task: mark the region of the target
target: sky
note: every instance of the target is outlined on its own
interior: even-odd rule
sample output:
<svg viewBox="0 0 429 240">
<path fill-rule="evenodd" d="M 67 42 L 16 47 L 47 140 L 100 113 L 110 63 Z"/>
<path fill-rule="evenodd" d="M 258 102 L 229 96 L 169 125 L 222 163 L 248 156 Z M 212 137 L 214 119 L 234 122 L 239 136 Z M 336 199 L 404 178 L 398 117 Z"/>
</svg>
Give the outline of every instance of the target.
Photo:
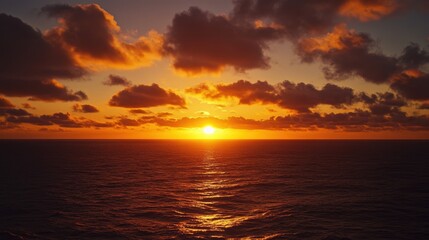
<svg viewBox="0 0 429 240">
<path fill-rule="evenodd" d="M 309 0 L 303 1 L 281 0 L 247 0 L 227 1 L 223 0 L 105 1 L 54 1 L 42 0 L 24 1 L 2 0 L 0 6 L 0 138 L 99 139 L 109 138 L 148 139 L 354 139 L 429 139 L 429 4 L 422 0 Z"/>
</svg>

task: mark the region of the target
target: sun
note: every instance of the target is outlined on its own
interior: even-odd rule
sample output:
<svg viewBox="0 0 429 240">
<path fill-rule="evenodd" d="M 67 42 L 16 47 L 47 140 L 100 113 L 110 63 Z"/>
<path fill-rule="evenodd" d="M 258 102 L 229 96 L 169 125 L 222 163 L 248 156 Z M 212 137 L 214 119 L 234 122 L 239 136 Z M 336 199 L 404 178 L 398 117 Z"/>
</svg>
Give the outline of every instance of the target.
<svg viewBox="0 0 429 240">
<path fill-rule="evenodd" d="M 211 126 L 206 126 L 203 128 L 203 132 L 208 135 L 210 135 L 214 134 L 216 130 Z"/>
</svg>

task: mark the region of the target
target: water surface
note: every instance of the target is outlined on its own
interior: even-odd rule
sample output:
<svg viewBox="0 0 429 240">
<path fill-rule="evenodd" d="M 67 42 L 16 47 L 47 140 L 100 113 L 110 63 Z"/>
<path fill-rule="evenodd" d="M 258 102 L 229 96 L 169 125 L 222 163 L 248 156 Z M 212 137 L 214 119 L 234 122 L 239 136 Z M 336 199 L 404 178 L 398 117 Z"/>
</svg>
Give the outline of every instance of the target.
<svg viewBox="0 0 429 240">
<path fill-rule="evenodd" d="M 235 238 L 336 240 L 341 239 L 429 239 L 429 141 L 200 141 L 64 140 L 2 140 L 0 145 L 0 239 L 214 239 Z"/>
</svg>

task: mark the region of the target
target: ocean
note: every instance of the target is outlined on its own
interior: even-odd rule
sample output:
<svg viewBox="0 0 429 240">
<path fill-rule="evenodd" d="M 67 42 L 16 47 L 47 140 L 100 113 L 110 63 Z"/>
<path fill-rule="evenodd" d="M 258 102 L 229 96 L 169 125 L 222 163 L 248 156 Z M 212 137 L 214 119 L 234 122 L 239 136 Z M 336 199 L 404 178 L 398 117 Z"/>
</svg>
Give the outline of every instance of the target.
<svg viewBox="0 0 429 240">
<path fill-rule="evenodd" d="M 0 140 L 0 239 L 228 239 L 249 239 L 372 240 L 429 240 L 429 141 L 297 140 L 115 140 Z"/>
</svg>

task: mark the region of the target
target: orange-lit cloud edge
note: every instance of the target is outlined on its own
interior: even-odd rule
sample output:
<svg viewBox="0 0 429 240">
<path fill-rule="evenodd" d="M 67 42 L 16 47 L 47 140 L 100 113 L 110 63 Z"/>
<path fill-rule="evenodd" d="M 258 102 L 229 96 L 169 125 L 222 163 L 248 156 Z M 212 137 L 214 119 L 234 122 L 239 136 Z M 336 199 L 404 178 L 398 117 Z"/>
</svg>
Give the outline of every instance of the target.
<svg viewBox="0 0 429 240">
<path fill-rule="evenodd" d="M 323 6 L 326 14 L 322 21 L 314 22 L 314 18 L 301 17 L 299 21 L 292 17 L 284 19 L 281 11 L 292 11 L 278 5 L 289 3 L 280 1 L 261 12 L 258 1 L 237 1 L 229 16 L 218 15 L 193 7 L 175 16 L 168 31 L 162 34 L 153 30 L 146 36 L 137 37 L 136 41 L 129 43 L 112 15 L 96 4 L 76 5 L 49 5 L 42 8 L 43 13 L 58 20 L 58 25 L 41 33 L 15 17 L 4 14 L 0 15 L 0 24 L 17 30 L 5 38 L 7 43 L 25 39 L 8 48 L 1 58 L 16 59 L 15 63 L 8 63 L 0 72 L 0 138 L 138 138 L 229 139 L 280 139 L 417 138 L 428 139 L 429 119 L 427 113 L 429 106 L 429 76 L 423 69 L 429 61 L 429 53 L 416 44 L 407 45 L 400 56 L 395 57 L 387 56 L 375 50 L 375 42 L 370 35 L 352 30 L 336 19 L 353 18 L 363 22 L 375 21 L 406 7 L 394 0 L 372 1 L 315 2 L 301 7 L 309 14 Z M 172 68 L 185 78 L 208 74 L 220 77 L 229 68 L 241 73 L 255 68 L 269 71 L 270 59 L 267 55 L 270 42 L 290 41 L 296 49 L 297 56 L 305 63 L 320 62 L 324 65 L 325 78 L 330 80 L 362 78 L 369 83 L 387 85 L 389 91 L 368 93 L 337 85 L 333 80 L 320 87 L 304 82 L 285 81 L 273 84 L 268 81 L 239 80 L 228 83 L 216 83 L 204 82 L 189 88 L 176 90 L 158 84 L 155 79 L 152 84 L 134 84 L 121 76 L 111 75 L 103 84 L 107 86 L 123 86 L 122 90 L 106 99 L 108 106 L 101 110 L 90 102 L 79 103 L 89 98 L 84 90 L 73 91 L 63 85 L 63 80 L 82 79 L 102 70 L 151 67 L 152 63 L 163 58 L 170 59 Z M 56 111 L 49 114 L 40 113 L 31 105 L 32 101 L 52 102 L 74 102 L 72 109 Z M 120 108 L 129 110 L 128 114 L 110 115 L 110 108 Z M 203 129 L 211 125 L 216 131 L 212 134 L 205 134 Z M 242 115 L 233 110 L 238 107 L 246 109 Z M 40 49 L 21 50 L 32 44 Z M 195 112 L 195 103 L 206 106 Z M 214 108 L 226 114 L 210 114 Z M 89 114 L 103 114 L 95 117 Z M 28 60 L 31 53 L 33 62 Z"/>
</svg>

